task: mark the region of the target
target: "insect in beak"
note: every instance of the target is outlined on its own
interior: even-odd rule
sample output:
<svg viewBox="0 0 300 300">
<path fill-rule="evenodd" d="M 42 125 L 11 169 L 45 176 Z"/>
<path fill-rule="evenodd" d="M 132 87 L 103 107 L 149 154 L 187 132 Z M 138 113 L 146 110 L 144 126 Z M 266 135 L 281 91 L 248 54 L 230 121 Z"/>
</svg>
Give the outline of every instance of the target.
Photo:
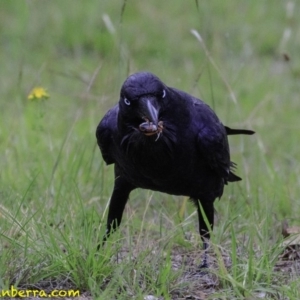
<svg viewBox="0 0 300 300">
<path fill-rule="evenodd" d="M 147 136 L 151 136 L 155 134 L 157 134 L 157 139 L 154 141 L 156 141 L 159 139 L 160 135 L 163 130 L 163 121 L 159 121 L 157 125 L 156 125 L 152 122 L 148 121 L 150 120 L 146 118 L 144 118 L 145 122 L 144 122 L 139 125 L 139 129 L 143 134 Z"/>
</svg>

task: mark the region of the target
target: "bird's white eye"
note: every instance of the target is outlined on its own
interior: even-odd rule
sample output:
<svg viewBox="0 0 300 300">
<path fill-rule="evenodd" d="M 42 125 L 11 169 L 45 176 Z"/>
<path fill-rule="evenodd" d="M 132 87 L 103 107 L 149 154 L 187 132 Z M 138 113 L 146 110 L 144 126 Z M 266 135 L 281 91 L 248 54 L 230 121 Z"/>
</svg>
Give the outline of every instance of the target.
<svg viewBox="0 0 300 300">
<path fill-rule="evenodd" d="M 124 98 L 124 103 L 129 106 L 130 105 L 130 101 L 126 98 Z"/>
<path fill-rule="evenodd" d="M 166 91 L 164 89 L 163 92 L 162 98 L 165 98 L 166 95 Z"/>
</svg>

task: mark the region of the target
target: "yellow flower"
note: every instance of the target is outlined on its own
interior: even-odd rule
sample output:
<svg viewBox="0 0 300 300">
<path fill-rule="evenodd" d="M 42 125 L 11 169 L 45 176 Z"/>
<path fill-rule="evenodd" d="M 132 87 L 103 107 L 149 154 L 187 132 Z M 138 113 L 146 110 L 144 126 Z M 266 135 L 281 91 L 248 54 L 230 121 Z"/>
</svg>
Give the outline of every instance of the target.
<svg viewBox="0 0 300 300">
<path fill-rule="evenodd" d="M 28 96 L 28 100 L 33 100 L 31 101 L 40 100 L 44 100 L 49 98 L 49 95 L 43 87 L 36 87 L 32 89 Z"/>
</svg>

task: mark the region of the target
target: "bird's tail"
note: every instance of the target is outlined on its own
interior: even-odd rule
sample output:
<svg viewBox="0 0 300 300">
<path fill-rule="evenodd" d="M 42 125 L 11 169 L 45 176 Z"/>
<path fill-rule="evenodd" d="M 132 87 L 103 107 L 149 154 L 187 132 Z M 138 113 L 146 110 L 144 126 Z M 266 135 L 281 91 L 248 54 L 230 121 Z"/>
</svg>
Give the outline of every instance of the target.
<svg viewBox="0 0 300 300">
<path fill-rule="evenodd" d="M 230 171 L 229 174 L 227 181 L 229 182 L 233 182 L 240 181 L 243 179 L 241 178 Z"/>
<path fill-rule="evenodd" d="M 226 126 L 225 125 L 226 134 L 229 135 L 237 135 L 241 134 L 250 135 L 254 134 L 255 132 L 251 130 L 241 129 L 232 129 Z M 242 178 L 241 178 L 230 171 L 229 174 L 227 181 L 229 182 L 233 182 L 242 180 Z M 230 163 L 230 167 L 231 169 L 235 169 L 236 165 L 235 163 L 231 162 Z"/>
<path fill-rule="evenodd" d="M 225 128 L 227 135 L 237 135 L 241 134 L 250 135 L 254 134 L 255 132 L 251 130 L 241 129 L 232 129 L 226 126 L 225 127 Z"/>
<path fill-rule="evenodd" d="M 235 169 L 236 169 L 236 163 L 232 162 L 230 162 L 230 169 L 227 181 L 230 182 L 234 182 L 243 180 L 241 179 L 243 178 L 241 178 L 233 173 L 232 171 Z"/>
</svg>

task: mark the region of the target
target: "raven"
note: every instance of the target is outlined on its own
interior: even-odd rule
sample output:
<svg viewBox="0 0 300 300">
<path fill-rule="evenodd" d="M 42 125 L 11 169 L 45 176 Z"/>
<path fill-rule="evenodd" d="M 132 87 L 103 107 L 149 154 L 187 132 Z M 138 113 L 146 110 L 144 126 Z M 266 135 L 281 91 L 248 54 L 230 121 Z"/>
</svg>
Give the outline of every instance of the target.
<svg viewBox="0 0 300 300">
<path fill-rule="evenodd" d="M 115 179 L 113 192 L 110 200 L 106 232 L 103 241 L 120 225 L 123 212 L 131 191 L 137 188 L 148 189 L 174 195 L 188 195 L 197 208 L 200 235 L 203 242 L 204 249 L 207 249 L 210 232 L 213 228 L 214 214 L 214 200 L 222 196 L 225 183 L 242 180 L 232 171 L 236 164 L 231 162 L 227 135 L 242 134 L 254 134 L 252 130 L 232 129 L 223 125 L 210 107 L 202 101 L 180 90 L 166 86 L 155 74 L 147 72 L 139 72 L 127 77 L 121 89 L 119 103 L 109 110 L 98 125 L 96 132 L 96 138 L 104 160 L 108 164 L 114 164 Z M 206 253 L 201 267 L 207 267 Z M 205 221 L 204 213 L 207 219 L 208 225 Z"/>
</svg>

